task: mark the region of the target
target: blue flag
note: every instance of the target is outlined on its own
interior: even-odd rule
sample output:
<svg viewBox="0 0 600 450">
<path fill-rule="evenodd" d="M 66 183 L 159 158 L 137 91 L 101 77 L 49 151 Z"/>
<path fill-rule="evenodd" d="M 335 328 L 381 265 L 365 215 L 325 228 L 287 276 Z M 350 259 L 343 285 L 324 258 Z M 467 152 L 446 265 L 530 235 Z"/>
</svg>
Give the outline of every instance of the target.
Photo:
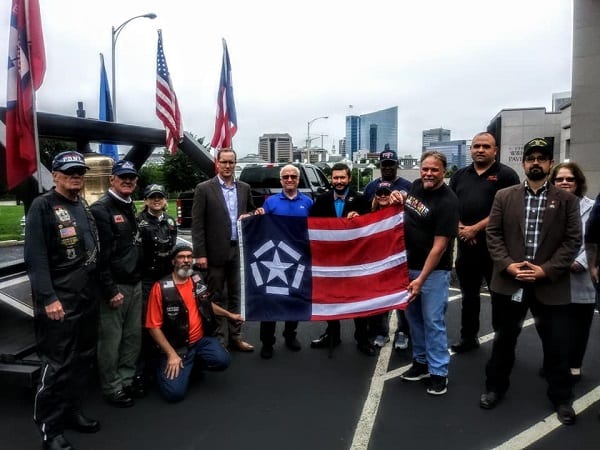
<svg viewBox="0 0 600 450">
<path fill-rule="evenodd" d="M 101 66 L 100 77 L 99 111 L 99 120 L 103 121 L 114 122 L 114 117 L 109 86 L 102 53 L 100 53 Z M 114 144 L 100 143 L 100 153 L 111 157 L 116 163 L 119 159 L 117 146 Z"/>
</svg>

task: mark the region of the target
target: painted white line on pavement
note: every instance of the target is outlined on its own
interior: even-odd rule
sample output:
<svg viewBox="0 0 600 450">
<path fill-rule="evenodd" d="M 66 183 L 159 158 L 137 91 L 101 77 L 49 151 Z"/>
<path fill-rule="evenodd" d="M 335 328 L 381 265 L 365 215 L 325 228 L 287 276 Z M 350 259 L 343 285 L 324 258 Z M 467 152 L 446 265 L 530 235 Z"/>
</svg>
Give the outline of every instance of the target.
<svg viewBox="0 0 600 450">
<path fill-rule="evenodd" d="M 519 434 L 492 450 L 508 450 L 525 448 L 536 442 L 558 428 L 562 426 L 555 413 L 553 413 Z M 580 414 L 594 403 L 600 399 L 600 386 L 598 386 L 586 394 L 575 401 L 573 405 L 576 414 Z"/>
<path fill-rule="evenodd" d="M 398 377 L 411 366 L 409 364 L 388 372 L 387 371 L 393 350 L 394 332 L 391 330 L 396 330 L 397 326 L 397 314 L 390 314 L 389 328 L 391 345 L 387 345 L 381 348 L 372 378 L 370 388 L 362 410 L 361 415 L 356 426 L 353 439 L 350 450 L 367 450 L 373 429 L 374 423 L 376 419 L 385 381 Z M 479 339 L 482 344 L 492 340 L 494 333 L 489 333 Z M 534 324 L 533 319 L 528 319 L 523 323 L 523 329 Z M 449 302 L 460 298 L 460 295 L 455 295 L 449 298 Z M 449 350 L 450 354 L 455 354 Z"/>
</svg>

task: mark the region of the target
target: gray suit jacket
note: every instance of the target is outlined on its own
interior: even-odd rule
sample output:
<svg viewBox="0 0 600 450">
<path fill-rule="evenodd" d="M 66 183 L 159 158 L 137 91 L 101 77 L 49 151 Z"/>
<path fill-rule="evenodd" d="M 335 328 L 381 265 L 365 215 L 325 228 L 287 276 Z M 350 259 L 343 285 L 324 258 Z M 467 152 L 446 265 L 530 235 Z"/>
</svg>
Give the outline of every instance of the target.
<svg viewBox="0 0 600 450">
<path fill-rule="evenodd" d="M 192 211 L 192 222 L 191 229 L 193 248 L 193 254 L 195 258 L 206 257 L 210 266 L 223 265 L 227 262 L 229 256 L 231 235 L 231 224 L 226 204 L 217 176 L 211 179 L 198 184 L 195 189 Z M 236 181 L 238 208 L 238 216 L 251 211 L 255 209 L 251 195 L 250 187 L 247 183 Z"/>
<path fill-rule="evenodd" d="M 566 304 L 570 302 L 570 293 L 569 270 L 581 243 L 581 221 L 579 211 L 579 198 L 550 184 L 547 194 L 547 201 L 536 254 L 533 263 L 541 266 L 547 277 L 534 283 L 536 297 L 541 303 L 552 305 Z M 491 290 L 500 294 L 513 295 L 522 285 L 505 271 L 510 263 L 525 261 L 525 233 L 524 200 L 525 190 L 524 183 L 499 190 L 494 200 L 487 229 L 487 245 L 494 264 L 491 285 Z"/>
</svg>

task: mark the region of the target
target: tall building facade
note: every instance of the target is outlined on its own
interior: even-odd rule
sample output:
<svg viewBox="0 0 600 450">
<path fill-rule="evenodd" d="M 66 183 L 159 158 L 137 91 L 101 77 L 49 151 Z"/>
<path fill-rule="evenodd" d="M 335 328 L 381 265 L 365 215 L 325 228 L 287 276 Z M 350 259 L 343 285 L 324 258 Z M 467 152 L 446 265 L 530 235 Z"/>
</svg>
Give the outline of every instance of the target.
<svg viewBox="0 0 600 450">
<path fill-rule="evenodd" d="M 270 134 L 263 134 L 259 139 L 259 154 L 260 158 L 268 162 L 276 163 L 283 162 L 289 162 L 293 161 L 292 146 L 292 138 L 290 134 L 286 133 L 274 133 Z"/>
<path fill-rule="evenodd" d="M 390 150 L 397 152 L 398 132 L 398 106 L 393 107 L 358 116 L 346 116 L 346 141 L 345 146 L 346 152 L 346 156 L 353 160 L 355 153 L 359 150 L 365 150 L 371 153 L 380 153 L 388 145 Z"/>
<path fill-rule="evenodd" d="M 451 130 L 446 129 L 442 128 L 433 128 L 435 129 L 423 130 L 422 135 L 422 147 L 423 151 L 433 143 L 436 142 L 445 142 L 451 140 Z"/>
<path fill-rule="evenodd" d="M 465 167 L 472 162 L 470 151 L 471 145 L 471 140 L 455 140 L 451 141 L 446 141 L 434 142 L 424 148 L 424 152 L 430 150 L 437 151 L 444 154 L 447 160 L 447 166 L 449 169 L 455 166 L 459 168 Z"/>
</svg>

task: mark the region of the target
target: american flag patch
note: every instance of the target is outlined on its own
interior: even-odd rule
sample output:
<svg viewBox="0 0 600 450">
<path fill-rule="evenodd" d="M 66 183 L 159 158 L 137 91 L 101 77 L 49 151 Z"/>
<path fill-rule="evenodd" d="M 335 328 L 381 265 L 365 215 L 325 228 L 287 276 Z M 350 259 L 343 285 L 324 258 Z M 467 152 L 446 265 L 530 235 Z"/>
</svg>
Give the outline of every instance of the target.
<svg viewBox="0 0 600 450">
<path fill-rule="evenodd" d="M 117 215 L 113 216 L 114 223 L 124 223 L 125 221 L 122 215 Z"/>
<path fill-rule="evenodd" d="M 68 227 L 60 229 L 60 234 L 62 238 L 67 238 L 71 237 L 76 236 L 76 234 L 75 227 L 71 226 L 72 227 Z"/>
</svg>

